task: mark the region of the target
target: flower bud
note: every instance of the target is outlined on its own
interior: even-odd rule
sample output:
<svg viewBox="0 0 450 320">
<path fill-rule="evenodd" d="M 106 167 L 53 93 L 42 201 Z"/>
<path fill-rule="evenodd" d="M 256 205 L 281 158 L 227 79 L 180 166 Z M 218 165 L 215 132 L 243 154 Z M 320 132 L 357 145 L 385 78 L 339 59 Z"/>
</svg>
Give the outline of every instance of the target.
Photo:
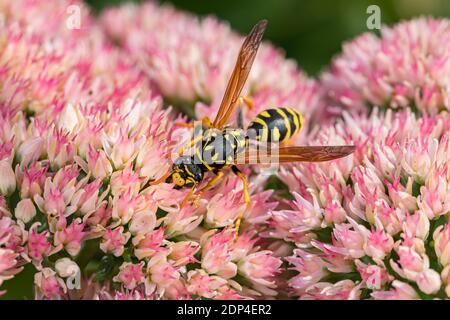
<svg viewBox="0 0 450 320">
<path fill-rule="evenodd" d="M 431 269 L 428 269 L 418 275 L 418 277 L 416 281 L 418 286 L 421 291 L 427 294 L 432 294 L 437 293 L 440 289 L 441 285 L 441 281 L 439 273 Z"/>
<path fill-rule="evenodd" d="M 26 223 L 30 222 L 34 217 L 36 214 L 36 209 L 31 199 L 24 199 L 20 201 L 19 202 L 15 209 L 15 217 L 20 220 Z"/>
<path fill-rule="evenodd" d="M 62 258 L 57 260 L 55 264 L 55 268 L 57 272 L 60 276 L 64 278 L 72 276 L 74 276 L 80 273 L 80 269 L 78 265 L 75 262 L 68 258 Z"/>
<path fill-rule="evenodd" d="M 10 164 L 5 160 L 1 160 L 0 163 L 0 191 L 2 195 L 7 196 L 8 196 L 15 190 L 16 186 L 16 181 L 14 172 Z"/>
</svg>

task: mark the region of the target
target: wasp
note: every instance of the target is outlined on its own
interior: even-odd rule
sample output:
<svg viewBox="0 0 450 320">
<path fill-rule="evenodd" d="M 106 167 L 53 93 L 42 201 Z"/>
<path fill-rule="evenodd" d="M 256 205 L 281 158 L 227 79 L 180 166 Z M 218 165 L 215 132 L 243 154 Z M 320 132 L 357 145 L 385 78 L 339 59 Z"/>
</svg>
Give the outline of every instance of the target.
<svg viewBox="0 0 450 320">
<path fill-rule="evenodd" d="M 229 120 L 240 100 L 249 104 L 249 100 L 241 96 L 241 92 L 247 79 L 267 25 L 267 20 L 261 20 L 253 28 L 243 42 L 217 114 L 213 121 L 206 117 L 202 119 L 202 133 L 197 135 L 178 152 L 178 156 L 173 163 L 172 168 L 159 179 L 150 184 L 154 185 L 162 182 L 174 183 L 176 188 L 190 188 L 190 191 L 182 201 L 181 207 L 185 205 L 193 195 L 199 197 L 201 193 L 218 183 L 224 176 L 225 169 L 229 169 L 241 179 L 243 184 L 243 196 L 247 208 L 238 217 L 235 224 L 235 233 L 237 237 L 242 218 L 250 203 L 247 178 L 236 165 L 239 164 L 259 164 L 264 162 L 260 154 L 249 152 L 248 147 L 251 142 L 277 144 L 276 153 L 276 158 L 279 163 L 286 163 L 303 161 L 312 162 L 319 162 L 332 160 L 344 157 L 354 152 L 354 146 L 282 146 L 285 142 L 289 140 L 301 130 L 304 120 L 303 116 L 293 108 L 270 108 L 259 113 L 254 120 L 250 122 L 246 130 L 242 128 L 242 122 L 239 128 L 233 128 L 229 126 Z M 213 172 L 214 176 L 201 188 L 197 188 L 203 180 L 207 172 Z M 183 155 L 185 150 L 194 148 L 193 155 Z M 270 148 L 269 155 L 273 153 Z"/>
</svg>

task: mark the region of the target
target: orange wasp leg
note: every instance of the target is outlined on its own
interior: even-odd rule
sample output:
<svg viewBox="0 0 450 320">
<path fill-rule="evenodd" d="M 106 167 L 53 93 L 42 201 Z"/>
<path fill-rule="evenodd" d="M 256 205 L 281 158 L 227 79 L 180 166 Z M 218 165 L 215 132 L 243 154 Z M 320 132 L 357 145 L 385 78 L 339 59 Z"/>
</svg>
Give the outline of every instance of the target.
<svg viewBox="0 0 450 320">
<path fill-rule="evenodd" d="M 219 171 L 215 177 L 210 180 L 207 184 L 196 192 L 194 192 L 195 185 L 191 190 L 185 197 L 180 207 L 181 208 L 185 206 L 190 198 L 195 195 L 195 199 L 193 204 L 195 208 L 196 207 L 198 206 L 198 201 L 200 198 L 203 192 L 207 190 L 215 185 L 223 178 L 224 174 L 222 171 Z"/>
<path fill-rule="evenodd" d="M 205 186 L 200 189 L 195 196 L 196 196 L 196 200 L 195 201 L 194 206 L 197 206 L 197 203 L 203 192 L 209 189 L 214 186 L 223 178 L 224 174 L 222 171 L 218 171 L 216 174 L 216 176 L 209 181 L 208 182 Z"/>
<path fill-rule="evenodd" d="M 175 125 L 173 126 L 177 127 L 192 128 L 194 128 L 194 122 L 187 123 L 177 122 L 173 124 Z M 207 116 L 202 119 L 202 126 L 208 128 L 212 128 L 213 126 L 212 122 Z"/>
<path fill-rule="evenodd" d="M 249 110 L 253 110 L 254 106 L 254 102 L 253 102 L 252 98 L 251 98 L 248 96 L 241 96 L 239 99 L 241 103 L 245 104 Z"/>
<path fill-rule="evenodd" d="M 195 192 L 196 185 L 194 185 L 186 195 L 183 199 L 182 203 L 181 201 L 180 209 L 181 209 L 186 206 L 186 205 L 191 197 L 192 197 Z"/>
</svg>

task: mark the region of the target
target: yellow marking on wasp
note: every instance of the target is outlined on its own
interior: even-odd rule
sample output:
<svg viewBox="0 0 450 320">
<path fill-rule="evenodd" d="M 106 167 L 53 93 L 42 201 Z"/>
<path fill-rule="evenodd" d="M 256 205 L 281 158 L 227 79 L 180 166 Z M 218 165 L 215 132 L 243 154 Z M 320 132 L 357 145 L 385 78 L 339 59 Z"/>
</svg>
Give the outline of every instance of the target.
<svg viewBox="0 0 450 320">
<path fill-rule="evenodd" d="M 178 172 L 174 173 L 173 173 L 172 177 L 173 181 L 177 184 L 176 185 L 180 186 L 184 186 L 185 184 L 185 179 L 182 178 Z"/>
<path fill-rule="evenodd" d="M 266 122 L 262 119 L 258 117 L 256 117 L 253 121 L 258 124 L 262 125 L 263 129 L 262 130 L 263 133 L 262 138 L 263 141 L 266 141 L 268 136 L 269 131 L 270 131 Z"/>
<path fill-rule="evenodd" d="M 291 137 L 291 122 L 290 122 L 288 117 L 284 111 L 280 108 L 275 109 L 277 110 L 278 114 L 279 114 L 282 116 L 284 123 L 285 126 L 287 131 L 286 132 L 285 139 L 287 139 Z"/>
<path fill-rule="evenodd" d="M 296 111 L 291 108 L 287 107 L 286 109 L 292 116 L 294 123 L 295 129 L 293 134 L 291 135 L 293 136 L 297 134 L 301 128 L 299 121 L 299 115 Z"/>
<path fill-rule="evenodd" d="M 303 127 L 304 119 L 303 114 L 299 113 L 300 122 L 300 126 Z"/>
<path fill-rule="evenodd" d="M 267 128 L 267 123 L 262 119 L 258 117 L 256 117 L 253 121 L 261 125 L 266 128 Z"/>
<path fill-rule="evenodd" d="M 270 115 L 268 111 L 264 111 L 259 114 L 262 116 L 268 118 L 270 118 Z"/>
<path fill-rule="evenodd" d="M 278 127 L 275 126 L 272 131 L 273 141 L 278 142 L 280 138 L 280 132 L 278 128 Z"/>
<path fill-rule="evenodd" d="M 219 155 L 217 154 L 219 153 L 215 153 L 211 158 L 214 162 L 215 161 L 217 160 Z"/>
<path fill-rule="evenodd" d="M 187 165 L 184 165 L 184 168 L 185 170 L 188 174 L 189 175 L 193 177 L 194 175 L 189 169 Z"/>
<path fill-rule="evenodd" d="M 202 153 L 201 149 L 200 148 L 196 150 L 196 154 L 197 156 L 205 167 L 209 170 L 212 170 L 212 167 L 207 164 L 209 163 L 207 163 L 203 160 Z"/>
</svg>

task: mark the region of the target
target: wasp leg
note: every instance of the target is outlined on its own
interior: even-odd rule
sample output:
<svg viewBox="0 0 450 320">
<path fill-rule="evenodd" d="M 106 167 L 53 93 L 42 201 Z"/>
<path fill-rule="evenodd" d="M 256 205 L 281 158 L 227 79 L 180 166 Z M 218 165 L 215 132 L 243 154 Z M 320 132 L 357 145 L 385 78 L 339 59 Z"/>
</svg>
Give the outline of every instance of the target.
<svg viewBox="0 0 450 320">
<path fill-rule="evenodd" d="M 238 99 L 246 105 L 249 110 L 252 110 L 254 107 L 254 103 L 252 99 L 250 97 L 246 96 L 242 96 Z"/>
<path fill-rule="evenodd" d="M 248 185 L 246 176 L 235 166 L 232 166 L 232 171 L 242 180 L 243 186 L 244 197 L 244 201 L 246 205 L 245 209 L 240 213 L 235 224 L 235 240 L 237 240 L 240 226 L 244 215 L 245 213 L 248 209 L 250 205 L 250 198 L 248 189 Z"/>
<path fill-rule="evenodd" d="M 245 104 L 249 110 L 252 110 L 254 108 L 254 104 L 251 98 L 246 96 L 241 96 L 239 99 L 239 105 Z M 239 107 L 237 111 L 237 127 L 241 129 L 245 128 L 244 127 L 243 118 L 242 107 Z"/>
<path fill-rule="evenodd" d="M 240 129 L 244 129 L 243 118 L 242 110 L 240 107 L 237 112 L 238 112 L 237 117 L 237 127 Z"/>
<path fill-rule="evenodd" d="M 187 123 L 178 122 L 174 123 L 175 128 L 176 127 L 185 128 L 194 128 L 194 123 L 190 122 L 192 123 Z"/>
<path fill-rule="evenodd" d="M 197 203 L 203 192 L 209 189 L 215 185 L 223 178 L 224 174 L 224 172 L 222 171 L 215 171 L 213 172 L 217 175 L 213 178 L 203 187 L 196 193 L 196 199 L 194 205 L 195 206 L 197 206 Z"/>
<path fill-rule="evenodd" d="M 188 123 L 178 122 L 174 123 L 174 126 L 179 127 L 190 128 L 194 128 L 195 126 L 195 121 L 193 122 Z M 202 118 L 201 122 L 203 127 L 208 128 L 212 128 L 213 126 L 212 122 L 207 116 L 203 118 Z"/>
<path fill-rule="evenodd" d="M 186 195 L 183 199 L 181 203 L 180 208 L 181 209 L 186 206 L 186 205 L 191 197 L 194 195 L 196 186 L 195 184 Z"/>
</svg>

